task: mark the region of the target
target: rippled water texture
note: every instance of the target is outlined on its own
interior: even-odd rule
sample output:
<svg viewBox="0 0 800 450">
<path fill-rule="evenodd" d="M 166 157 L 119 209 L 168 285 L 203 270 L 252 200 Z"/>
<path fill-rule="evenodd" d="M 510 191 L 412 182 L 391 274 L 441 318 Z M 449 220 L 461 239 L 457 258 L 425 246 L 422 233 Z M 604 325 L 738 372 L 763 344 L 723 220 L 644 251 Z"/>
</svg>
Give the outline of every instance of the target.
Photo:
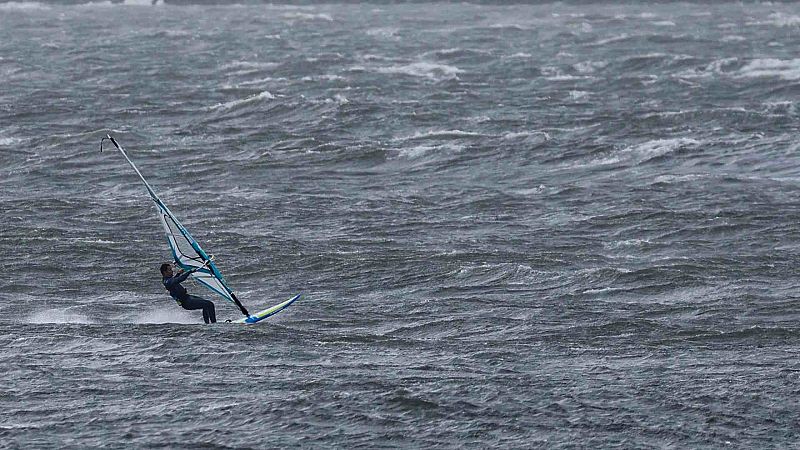
<svg viewBox="0 0 800 450">
<path fill-rule="evenodd" d="M 35 448 L 138 447 L 442 447 L 788 448 L 798 444 L 797 284 L 800 157 L 797 137 L 800 84 L 800 6 L 721 4 L 479 6 L 466 4 L 269 6 L 211 6 L 0 3 L 0 360 L 0 446 Z M 170 257 L 147 193 L 118 153 L 97 148 L 106 131 L 117 136 L 166 203 L 211 253 L 246 306 L 255 311 L 303 291 L 304 299 L 260 326 L 203 325 L 199 313 L 178 309 L 160 285 L 158 265 Z M 215 298 L 220 318 L 237 318 L 236 309 Z M 189 284 L 190 292 L 211 298 L 211 293 Z"/>
</svg>

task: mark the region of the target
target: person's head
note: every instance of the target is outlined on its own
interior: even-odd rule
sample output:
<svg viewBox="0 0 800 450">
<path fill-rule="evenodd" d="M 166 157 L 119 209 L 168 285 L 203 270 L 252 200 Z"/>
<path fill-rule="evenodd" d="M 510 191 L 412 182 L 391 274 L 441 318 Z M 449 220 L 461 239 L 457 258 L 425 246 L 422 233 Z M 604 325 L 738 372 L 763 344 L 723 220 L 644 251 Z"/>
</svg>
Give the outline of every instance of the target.
<svg viewBox="0 0 800 450">
<path fill-rule="evenodd" d="M 169 263 L 163 263 L 160 267 L 161 276 L 172 277 L 173 275 L 172 265 Z"/>
</svg>

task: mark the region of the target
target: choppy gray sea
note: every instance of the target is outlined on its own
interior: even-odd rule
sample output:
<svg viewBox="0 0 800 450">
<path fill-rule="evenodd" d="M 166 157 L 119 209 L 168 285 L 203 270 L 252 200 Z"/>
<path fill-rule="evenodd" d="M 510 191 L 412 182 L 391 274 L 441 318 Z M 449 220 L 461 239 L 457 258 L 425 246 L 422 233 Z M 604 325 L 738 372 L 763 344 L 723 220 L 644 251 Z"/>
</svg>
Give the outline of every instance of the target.
<svg viewBox="0 0 800 450">
<path fill-rule="evenodd" d="M 553 4 L 503 6 L 460 4 L 153 6 L 148 1 L 71 5 L 0 3 L 0 447 L 12 448 L 486 448 L 797 448 L 800 435 L 800 298 L 797 293 L 800 256 L 800 110 L 800 6 L 796 4 Z M 158 266 L 170 257 L 155 211 L 139 179 L 116 151 L 99 152 L 99 140 L 107 132 L 119 140 L 166 203 L 211 254 L 245 305 L 256 311 L 302 291 L 302 300 L 259 326 L 203 325 L 200 313 L 180 310 L 161 287 Z M 239 317 L 235 308 L 192 283 L 189 292 L 215 300 L 220 319 Z"/>
</svg>

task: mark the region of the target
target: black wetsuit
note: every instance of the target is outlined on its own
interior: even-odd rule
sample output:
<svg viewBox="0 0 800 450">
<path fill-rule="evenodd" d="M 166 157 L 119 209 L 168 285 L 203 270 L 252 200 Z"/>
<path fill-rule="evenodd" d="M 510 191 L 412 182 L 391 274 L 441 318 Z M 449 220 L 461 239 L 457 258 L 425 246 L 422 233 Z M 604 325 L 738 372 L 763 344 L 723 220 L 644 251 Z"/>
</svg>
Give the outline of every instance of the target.
<svg viewBox="0 0 800 450">
<path fill-rule="evenodd" d="M 162 281 L 165 287 L 180 306 L 188 310 L 193 310 L 202 309 L 205 323 L 216 323 L 215 308 L 213 303 L 200 297 L 189 295 L 184 287 L 180 284 L 188 278 L 191 272 L 184 272 L 172 277 L 163 277 Z"/>
</svg>

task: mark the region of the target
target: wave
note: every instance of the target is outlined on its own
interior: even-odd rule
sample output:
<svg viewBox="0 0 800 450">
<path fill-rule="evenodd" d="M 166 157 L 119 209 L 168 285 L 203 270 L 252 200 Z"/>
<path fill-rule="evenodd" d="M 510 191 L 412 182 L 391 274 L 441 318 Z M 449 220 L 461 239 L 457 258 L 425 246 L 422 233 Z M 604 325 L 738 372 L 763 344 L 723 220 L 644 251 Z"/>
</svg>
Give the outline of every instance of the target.
<svg viewBox="0 0 800 450">
<path fill-rule="evenodd" d="M 458 47 L 435 50 L 426 52 L 421 55 L 423 58 L 432 57 L 445 60 L 469 58 L 489 56 L 492 52 L 485 50 L 464 48 Z"/>
<path fill-rule="evenodd" d="M 663 175 L 658 176 L 653 179 L 652 184 L 666 184 L 666 185 L 683 183 L 706 179 L 710 177 L 710 175 L 705 173 L 697 173 L 695 174 L 689 174 L 677 175 L 673 174 Z"/>
<path fill-rule="evenodd" d="M 10 146 L 15 145 L 22 141 L 22 139 L 13 137 L 4 137 L 0 136 L 0 146 Z"/>
<path fill-rule="evenodd" d="M 592 167 L 625 164 L 639 165 L 665 156 L 678 150 L 686 148 L 694 148 L 700 145 L 700 141 L 690 138 L 685 138 L 660 139 L 648 141 L 636 145 L 630 146 L 609 155 L 601 157 L 597 157 L 578 163 L 572 163 L 566 164 L 565 168 Z"/>
<path fill-rule="evenodd" d="M 484 263 L 482 264 L 471 264 L 460 267 L 459 269 L 448 274 L 452 279 L 457 280 L 460 286 L 468 286 L 472 287 L 481 286 L 514 285 L 523 286 L 533 285 L 542 282 L 543 280 L 552 276 L 552 274 L 536 270 L 529 265 L 517 263 Z"/>
<path fill-rule="evenodd" d="M 536 142 L 538 143 L 551 140 L 550 136 L 547 132 L 541 131 L 522 131 L 518 132 L 509 132 L 504 135 L 500 138 L 506 141 L 511 141 Z"/>
<path fill-rule="evenodd" d="M 583 61 L 573 65 L 573 68 L 577 71 L 582 74 L 588 74 L 595 73 L 598 69 L 602 69 L 608 66 L 608 61 Z"/>
<path fill-rule="evenodd" d="M 270 100 L 276 97 L 268 91 L 263 91 L 258 94 L 242 99 L 235 100 L 219 104 L 209 107 L 209 110 L 226 110 L 252 103 L 264 100 Z"/>
<path fill-rule="evenodd" d="M 531 29 L 531 27 L 522 25 L 515 23 L 495 23 L 487 26 L 488 30 L 499 30 L 522 31 L 526 31 Z"/>
<path fill-rule="evenodd" d="M 369 36 L 395 39 L 399 32 L 399 28 L 389 27 L 384 27 L 382 28 L 374 28 L 370 29 L 365 32 Z"/>
<path fill-rule="evenodd" d="M 340 75 L 330 74 L 323 74 L 321 75 L 307 76 L 301 77 L 301 81 L 317 82 L 322 81 L 332 82 L 333 81 L 345 81 L 349 79 Z"/>
<path fill-rule="evenodd" d="M 598 40 L 591 43 L 588 45 L 599 46 L 604 46 L 613 43 L 615 43 L 627 40 L 632 37 L 626 33 L 622 33 L 622 34 L 603 39 Z"/>
<path fill-rule="evenodd" d="M 384 74 L 397 74 L 428 78 L 434 80 L 439 80 L 458 79 L 458 75 L 464 71 L 457 67 L 449 65 L 424 62 L 418 62 L 405 65 L 396 65 L 385 67 L 380 67 L 376 68 L 376 72 Z"/>
<path fill-rule="evenodd" d="M 625 149 L 622 153 L 630 154 L 639 162 L 645 162 L 668 154 L 682 148 L 699 146 L 700 142 L 691 138 L 674 138 L 672 139 L 660 139 L 648 141 Z"/>
<path fill-rule="evenodd" d="M 440 145 L 420 145 L 407 148 L 401 148 L 398 153 L 398 157 L 409 159 L 417 159 L 434 153 L 441 154 L 451 154 L 463 151 L 465 146 L 447 143 Z"/>
<path fill-rule="evenodd" d="M 776 12 L 769 15 L 767 21 L 758 23 L 758 24 L 762 24 L 771 25 L 779 27 L 796 27 L 800 26 L 800 16 L 794 15 L 788 15 L 780 12 Z"/>
<path fill-rule="evenodd" d="M 319 20 L 332 22 L 334 20 L 332 16 L 322 13 L 313 13 L 291 12 L 286 13 L 282 14 L 282 18 L 286 19 L 295 20 L 301 20 L 312 21 Z"/>
<path fill-rule="evenodd" d="M 792 340 L 800 336 L 800 331 L 796 328 L 757 326 L 753 326 L 743 329 L 727 331 L 708 330 L 704 329 L 696 330 L 688 330 L 683 332 L 671 339 L 666 340 L 671 341 L 683 340 L 706 343 L 723 343 L 730 346 L 731 341 L 752 340 L 760 341 L 762 340 L 784 342 L 791 339 Z"/>
<path fill-rule="evenodd" d="M 722 43 L 723 42 L 742 42 L 747 40 L 748 39 L 743 36 L 739 35 L 726 35 L 721 38 Z"/>
<path fill-rule="evenodd" d="M 441 130 L 422 132 L 418 132 L 410 136 L 400 138 L 396 139 L 400 141 L 412 140 L 435 139 L 454 139 L 461 138 L 484 137 L 488 136 L 482 133 L 465 131 L 454 129 L 456 130 Z"/>
<path fill-rule="evenodd" d="M 695 67 L 676 73 L 675 76 L 682 78 L 707 78 L 730 71 L 735 67 L 739 65 L 739 59 L 735 57 L 731 57 L 714 60 L 702 67 Z"/>
<path fill-rule="evenodd" d="M 219 68 L 222 70 L 241 70 L 243 69 L 252 71 L 253 70 L 261 70 L 272 69 L 280 65 L 279 63 L 269 62 L 238 61 L 233 61 L 223 64 Z"/>
<path fill-rule="evenodd" d="M 738 76 L 746 78 L 767 77 L 775 77 L 787 80 L 796 80 L 800 79 L 800 58 L 790 59 L 781 59 L 765 58 L 763 59 L 755 59 L 744 65 L 738 72 Z"/>
<path fill-rule="evenodd" d="M 14 10 L 18 11 L 33 10 L 40 10 L 51 9 L 50 6 L 40 2 L 8 2 L 4 3 L 0 3 L 0 10 Z"/>
</svg>

